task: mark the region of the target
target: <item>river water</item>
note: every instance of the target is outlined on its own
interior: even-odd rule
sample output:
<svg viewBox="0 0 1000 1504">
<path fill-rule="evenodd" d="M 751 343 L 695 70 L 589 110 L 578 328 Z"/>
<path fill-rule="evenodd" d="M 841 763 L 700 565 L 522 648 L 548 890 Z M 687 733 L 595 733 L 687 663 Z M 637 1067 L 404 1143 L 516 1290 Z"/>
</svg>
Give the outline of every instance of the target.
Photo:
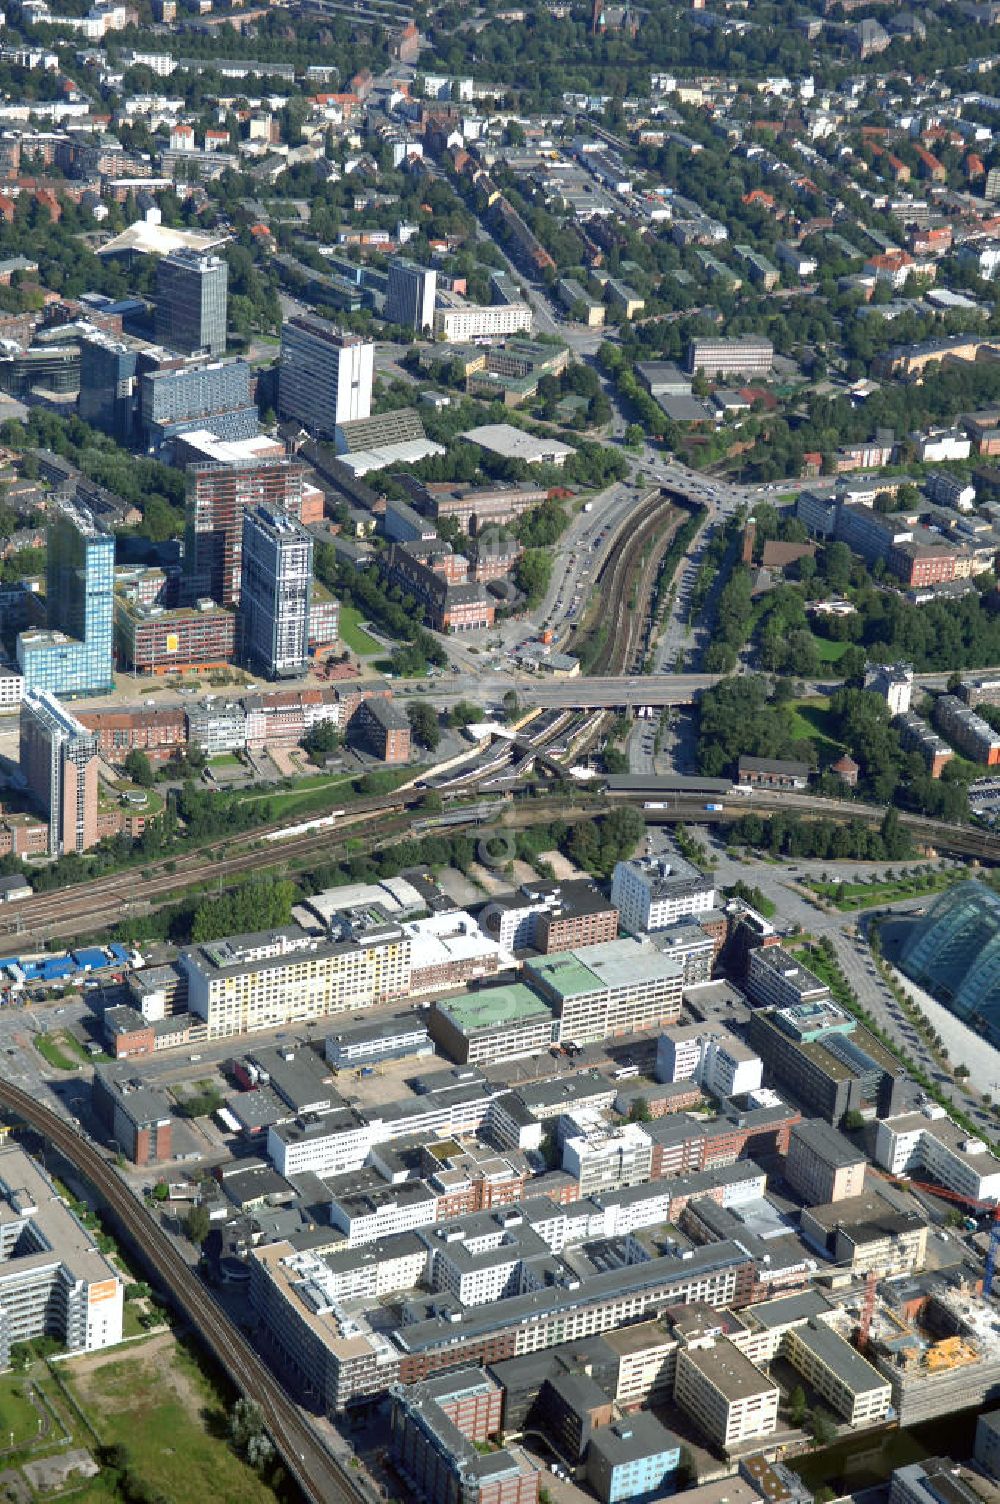
<svg viewBox="0 0 1000 1504">
<path fill-rule="evenodd" d="M 838 1495 L 855 1492 L 887 1481 L 895 1469 L 932 1456 L 946 1456 L 961 1462 L 971 1457 L 978 1413 L 975 1409 L 945 1416 L 908 1429 L 891 1427 L 853 1437 L 845 1437 L 830 1447 L 783 1459 L 814 1490 L 826 1484 Z"/>
</svg>

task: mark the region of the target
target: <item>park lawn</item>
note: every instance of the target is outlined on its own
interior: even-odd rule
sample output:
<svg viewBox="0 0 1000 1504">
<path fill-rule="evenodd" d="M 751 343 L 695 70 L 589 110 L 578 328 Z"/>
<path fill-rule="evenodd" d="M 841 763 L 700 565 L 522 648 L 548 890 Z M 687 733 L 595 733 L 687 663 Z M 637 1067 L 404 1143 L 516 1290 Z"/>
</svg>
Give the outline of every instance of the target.
<svg viewBox="0 0 1000 1504">
<path fill-rule="evenodd" d="M 225 1400 L 186 1350 L 155 1337 L 156 1347 L 151 1353 L 144 1344 L 136 1344 L 128 1355 L 96 1365 L 84 1374 L 76 1375 L 68 1363 L 62 1374 L 106 1446 L 122 1445 L 128 1449 L 133 1466 L 152 1496 L 161 1496 L 176 1504 L 205 1504 L 206 1500 L 235 1501 L 245 1504 L 275 1504 L 275 1493 L 230 1449 L 226 1436 L 227 1412 Z M 95 1491 L 76 1496 L 90 1503 L 106 1497 L 107 1489 L 97 1479 Z"/>
<path fill-rule="evenodd" d="M 931 871 L 915 878 L 865 883 L 847 883 L 812 881 L 807 885 L 820 896 L 834 903 L 835 907 L 845 912 L 894 902 L 899 900 L 937 894 L 965 875 L 962 871 L 950 869 L 946 871 Z"/>
<path fill-rule="evenodd" d="M 35 1441 L 39 1433 L 39 1412 L 27 1397 L 28 1378 L 25 1374 L 9 1373 L 0 1378 L 0 1445 L 5 1449 L 11 1445 L 11 1437 L 15 1447 Z"/>
<path fill-rule="evenodd" d="M 340 611 L 338 637 L 352 651 L 361 657 L 383 652 L 383 647 L 361 628 L 362 613 L 355 607 L 341 603 Z"/>
<path fill-rule="evenodd" d="M 209 769 L 246 769 L 234 753 L 226 752 L 215 755 L 207 760 L 207 765 Z"/>
<path fill-rule="evenodd" d="M 835 760 L 844 749 L 842 744 L 832 733 L 831 723 L 830 700 L 827 696 L 791 701 L 788 707 L 791 717 L 792 735 L 795 740 L 809 740 L 814 747 L 822 764 Z"/>
<path fill-rule="evenodd" d="M 820 664 L 836 665 L 851 644 L 846 641 L 834 641 L 824 637 L 813 634 L 813 641 Z"/>
</svg>

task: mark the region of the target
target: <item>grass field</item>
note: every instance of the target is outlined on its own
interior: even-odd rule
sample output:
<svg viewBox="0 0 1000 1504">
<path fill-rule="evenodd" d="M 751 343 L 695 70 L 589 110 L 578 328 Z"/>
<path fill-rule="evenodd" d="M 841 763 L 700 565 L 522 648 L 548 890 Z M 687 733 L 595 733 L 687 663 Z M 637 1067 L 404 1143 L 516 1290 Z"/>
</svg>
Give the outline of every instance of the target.
<svg viewBox="0 0 1000 1504">
<path fill-rule="evenodd" d="M 847 883 L 812 881 L 807 885 L 813 890 L 843 912 L 881 905 L 909 898 L 940 893 L 965 873 L 953 870 L 930 870 L 911 878 L 900 878 L 889 881 Z"/>
<path fill-rule="evenodd" d="M 850 645 L 847 641 L 841 642 L 835 641 L 813 634 L 813 640 L 819 660 L 821 664 L 837 664 Z"/>
<path fill-rule="evenodd" d="M 86 1371 L 69 1364 L 63 1372 L 70 1389 L 107 1446 L 121 1445 L 127 1448 L 135 1471 L 153 1496 L 171 1500 L 171 1504 L 204 1504 L 205 1500 L 236 1501 L 245 1504 L 275 1504 L 275 1493 L 233 1452 L 226 1439 L 227 1415 L 223 1399 L 192 1357 L 169 1337 L 157 1337 L 131 1350 L 130 1355 L 87 1364 Z M 98 1479 L 75 1497 L 92 1504 L 109 1497 L 107 1486 Z"/>
<path fill-rule="evenodd" d="M 796 740 L 808 739 L 815 748 L 822 764 L 835 759 L 843 749 L 843 745 L 832 733 L 829 697 L 819 696 L 814 698 L 792 701 L 788 707 L 791 715 L 793 736 Z"/>
<path fill-rule="evenodd" d="M 380 645 L 360 627 L 362 613 L 356 608 L 342 603 L 340 610 L 339 638 L 351 651 L 360 656 L 366 656 L 385 651 Z"/>
<path fill-rule="evenodd" d="M 34 1035 L 34 1044 L 39 1053 L 47 1063 L 57 1069 L 65 1071 L 74 1071 L 80 1069 L 80 1062 L 72 1058 L 67 1050 L 61 1047 L 59 1040 L 51 1035 L 38 1033 Z"/>
<path fill-rule="evenodd" d="M 23 1374 L 7 1374 L 0 1378 L 0 1447 L 6 1449 L 12 1444 L 16 1447 L 33 1441 L 37 1438 L 39 1413 L 27 1396 L 28 1381 Z"/>
</svg>

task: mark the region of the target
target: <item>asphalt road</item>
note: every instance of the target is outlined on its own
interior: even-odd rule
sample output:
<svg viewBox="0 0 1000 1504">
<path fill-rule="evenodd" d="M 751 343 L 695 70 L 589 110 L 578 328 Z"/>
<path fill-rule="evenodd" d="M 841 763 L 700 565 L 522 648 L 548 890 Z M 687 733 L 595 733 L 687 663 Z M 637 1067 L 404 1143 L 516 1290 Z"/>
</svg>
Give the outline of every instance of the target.
<svg viewBox="0 0 1000 1504">
<path fill-rule="evenodd" d="M 866 939 L 856 934 L 860 919 L 863 928 L 865 911 L 828 913 L 812 906 L 797 887 L 797 879 L 833 874 L 847 882 L 862 874 L 867 877 L 900 868 L 901 863 L 832 863 L 828 861 L 800 861 L 776 867 L 766 863 L 730 859 L 720 844 L 713 849 L 718 861 L 714 877 L 721 888 L 742 880 L 758 888 L 777 905 L 779 923 L 786 925 L 798 924 L 813 935 L 829 937 L 849 985 L 865 1008 L 871 1011 L 883 1029 L 943 1091 L 952 1095 L 955 1105 L 970 1116 L 985 1131 L 996 1133 L 996 1120 L 975 1093 L 969 1094 L 952 1085 L 874 966 Z M 927 899 L 918 897 L 891 905 L 894 912 L 905 914 L 926 905 Z M 963 1027 L 980 1052 L 996 1053 Z M 950 1050 L 951 1058 L 958 1064 L 962 1056 Z M 912 1099 L 916 1101 L 921 1091 L 914 1085 Z M 978 1089 L 991 1090 L 988 1079 Z M 992 1079 L 992 1066 L 984 1066 Z"/>
</svg>

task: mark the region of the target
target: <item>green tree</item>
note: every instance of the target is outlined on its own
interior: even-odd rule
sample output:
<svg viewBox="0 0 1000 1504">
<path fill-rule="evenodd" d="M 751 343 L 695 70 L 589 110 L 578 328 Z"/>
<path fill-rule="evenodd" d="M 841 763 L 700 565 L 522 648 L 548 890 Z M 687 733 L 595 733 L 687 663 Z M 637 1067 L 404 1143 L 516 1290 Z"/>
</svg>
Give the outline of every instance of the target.
<svg viewBox="0 0 1000 1504">
<path fill-rule="evenodd" d="M 312 726 L 302 740 L 302 745 L 312 763 L 320 766 L 343 744 L 343 736 L 332 721 L 321 721 Z"/>
<path fill-rule="evenodd" d="M 436 712 L 431 704 L 426 700 L 410 702 L 407 708 L 407 714 L 410 724 L 413 740 L 420 746 L 430 751 L 434 751 L 440 743 L 441 733 Z"/>
<path fill-rule="evenodd" d="M 123 769 L 132 782 L 142 787 L 151 787 L 155 780 L 151 763 L 147 755 L 139 749 L 131 749 L 124 760 Z"/>
<path fill-rule="evenodd" d="M 531 548 L 522 553 L 515 564 L 513 572 L 515 583 L 525 594 L 529 607 L 537 606 L 544 598 L 551 578 L 552 560 L 549 553 L 539 548 Z"/>
<path fill-rule="evenodd" d="M 812 1412 L 809 1422 L 809 1430 L 814 1444 L 817 1448 L 828 1446 L 836 1439 L 837 1431 L 836 1423 L 828 1411 L 820 1407 Z"/>
<path fill-rule="evenodd" d="M 635 1123 L 645 1123 L 651 1121 L 652 1117 L 648 1101 L 645 1097 L 638 1097 L 632 1103 L 629 1110 L 628 1121 Z"/>
<path fill-rule="evenodd" d="M 200 1247 L 207 1237 L 210 1227 L 210 1219 L 208 1211 L 203 1205 L 195 1204 L 188 1212 L 184 1223 L 186 1235 L 195 1246 Z"/>
<path fill-rule="evenodd" d="M 790 1391 L 788 1400 L 789 1416 L 792 1424 L 797 1427 L 802 1425 L 807 1413 L 807 1405 L 805 1393 L 801 1385 L 797 1385 Z"/>
<path fill-rule="evenodd" d="M 448 720 L 450 725 L 457 728 L 480 723 L 485 719 L 485 714 L 481 707 L 475 705 L 470 702 L 462 700 L 456 703 L 449 713 Z"/>
</svg>

